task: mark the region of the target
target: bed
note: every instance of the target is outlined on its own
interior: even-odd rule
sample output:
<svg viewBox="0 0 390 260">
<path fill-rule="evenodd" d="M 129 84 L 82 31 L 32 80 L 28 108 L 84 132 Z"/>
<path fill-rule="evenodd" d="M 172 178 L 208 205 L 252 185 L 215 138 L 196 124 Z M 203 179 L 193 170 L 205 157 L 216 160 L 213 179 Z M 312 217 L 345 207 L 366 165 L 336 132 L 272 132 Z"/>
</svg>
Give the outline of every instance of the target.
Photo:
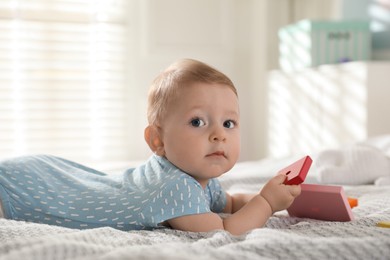
<svg viewBox="0 0 390 260">
<path fill-rule="evenodd" d="M 269 220 L 263 228 L 255 229 L 240 236 L 234 236 L 222 230 L 204 233 L 196 233 L 165 229 L 150 231 L 137 231 L 125 232 L 106 227 L 87 230 L 78 230 L 40 224 L 0 219 L 0 259 L 225 259 L 332 259 L 390 259 L 390 228 L 378 227 L 376 223 L 390 220 L 390 136 L 372 139 L 364 143 L 350 145 L 337 149 L 321 151 L 313 155 L 313 165 L 305 182 L 338 185 L 343 186 L 347 195 L 358 199 L 358 206 L 352 209 L 355 219 L 349 222 L 322 221 L 313 219 L 290 217 L 286 211 L 277 212 Z M 260 190 L 265 181 L 283 167 L 297 159 L 299 155 L 290 157 L 238 163 L 230 172 L 221 177 L 221 182 L 224 188 L 231 193 L 240 192 L 256 192 Z"/>
</svg>

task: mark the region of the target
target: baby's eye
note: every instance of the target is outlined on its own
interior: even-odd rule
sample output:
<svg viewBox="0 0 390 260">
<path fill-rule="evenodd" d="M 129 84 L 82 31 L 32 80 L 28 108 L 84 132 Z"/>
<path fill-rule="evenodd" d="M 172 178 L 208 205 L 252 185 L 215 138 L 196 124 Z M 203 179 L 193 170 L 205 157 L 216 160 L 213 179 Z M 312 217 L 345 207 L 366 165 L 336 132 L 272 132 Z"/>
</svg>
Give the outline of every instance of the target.
<svg viewBox="0 0 390 260">
<path fill-rule="evenodd" d="M 224 127 L 227 128 L 234 128 L 235 126 L 235 122 L 232 120 L 226 120 L 223 124 Z"/>
<path fill-rule="evenodd" d="M 191 123 L 192 126 L 197 127 L 203 126 L 205 125 L 204 121 L 198 118 L 193 118 L 195 119 L 192 119 L 190 123 Z"/>
</svg>

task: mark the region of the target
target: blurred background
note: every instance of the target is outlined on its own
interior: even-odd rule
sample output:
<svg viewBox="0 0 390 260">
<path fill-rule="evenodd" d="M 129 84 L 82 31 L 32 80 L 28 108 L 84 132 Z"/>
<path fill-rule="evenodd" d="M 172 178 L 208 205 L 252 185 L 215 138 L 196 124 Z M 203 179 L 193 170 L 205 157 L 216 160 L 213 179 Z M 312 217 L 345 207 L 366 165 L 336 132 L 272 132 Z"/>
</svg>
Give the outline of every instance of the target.
<svg viewBox="0 0 390 260">
<path fill-rule="evenodd" d="M 390 133 L 389 108 L 390 50 L 390 0 L 128 0 L 0 0 L 0 158 L 28 154 L 47 153 L 90 164 L 105 164 L 146 160 L 151 154 L 143 138 L 143 131 L 146 126 L 146 102 L 149 85 L 157 74 L 175 60 L 181 58 L 194 58 L 212 65 L 229 76 L 238 88 L 241 110 L 242 147 L 240 161 L 256 160 L 268 157 L 278 157 L 301 153 L 306 154 L 345 143 L 363 140 L 372 136 Z"/>
</svg>

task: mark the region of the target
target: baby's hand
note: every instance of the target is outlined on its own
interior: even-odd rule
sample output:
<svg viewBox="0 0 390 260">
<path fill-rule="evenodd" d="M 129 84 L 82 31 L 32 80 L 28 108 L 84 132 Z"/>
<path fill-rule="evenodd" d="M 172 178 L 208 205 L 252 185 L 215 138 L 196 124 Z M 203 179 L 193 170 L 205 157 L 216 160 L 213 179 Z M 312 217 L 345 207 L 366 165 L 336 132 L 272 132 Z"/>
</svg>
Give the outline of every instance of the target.
<svg viewBox="0 0 390 260">
<path fill-rule="evenodd" d="M 289 207 L 297 196 L 301 193 L 301 189 L 300 185 L 287 185 L 283 184 L 286 177 L 285 175 L 277 175 L 268 181 L 259 194 L 268 202 L 272 209 L 273 213 L 278 211 L 283 210 Z"/>
</svg>

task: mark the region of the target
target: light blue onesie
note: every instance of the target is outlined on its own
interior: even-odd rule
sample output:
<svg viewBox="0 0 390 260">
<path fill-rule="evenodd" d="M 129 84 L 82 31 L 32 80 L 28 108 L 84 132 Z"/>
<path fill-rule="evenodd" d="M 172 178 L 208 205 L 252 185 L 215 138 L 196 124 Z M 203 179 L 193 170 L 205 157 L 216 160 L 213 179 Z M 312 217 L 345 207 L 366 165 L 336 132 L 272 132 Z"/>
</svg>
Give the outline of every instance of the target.
<svg viewBox="0 0 390 260">
<path fill-rule="evenodd" d="M 0 162 L 0 196 L 6 218 L 11 219 L 58 225 L 67 227 L 80 229 L 107 226 L 123 230 L 129 230 L 152 229 L 162 227 L 161 223 L 169 219 L 181 216 L 211 212 L 221 213 L 226 204 L 226 196 L 217 179 L 211 179 L 205 189 L 193 178 L 180 170 L 164 158 L 154 155 L 144 164 L 136 168 L 131 168 L 120 174 L 106 174 L 73 162 L 57 157 L 45 155 L 20 157 Z"/>
</svg>

